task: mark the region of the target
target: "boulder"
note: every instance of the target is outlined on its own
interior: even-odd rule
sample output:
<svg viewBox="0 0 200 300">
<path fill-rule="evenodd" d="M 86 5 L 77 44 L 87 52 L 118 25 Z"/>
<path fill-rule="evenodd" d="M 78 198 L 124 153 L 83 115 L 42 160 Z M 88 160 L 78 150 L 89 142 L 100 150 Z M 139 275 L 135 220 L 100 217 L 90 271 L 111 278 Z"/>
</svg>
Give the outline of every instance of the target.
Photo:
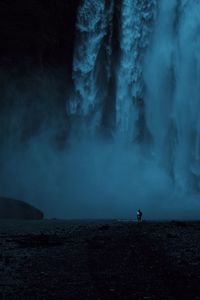
<svg viewBox="0 0 200 300">
<path fill-rule="evenodd" d="M 43 219 L 44 215 L 43 214 L 40 210 L 25 202 L 20 200 L 10 199 L 11 198 L 0 197 L 0 219 L 16 219 L 35 220 L 39 220 Z"/>
</svg>

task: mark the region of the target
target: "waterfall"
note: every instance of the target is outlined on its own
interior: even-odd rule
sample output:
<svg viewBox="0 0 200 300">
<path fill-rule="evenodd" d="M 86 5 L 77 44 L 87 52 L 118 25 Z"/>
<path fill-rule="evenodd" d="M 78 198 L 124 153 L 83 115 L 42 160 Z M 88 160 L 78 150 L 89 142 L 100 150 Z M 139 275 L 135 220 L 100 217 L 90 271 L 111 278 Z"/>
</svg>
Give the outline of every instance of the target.
<svg viewBox="0 0 200 300">
<path fill-rule="evenodd" d="M 112 0 L 107 4 L 105 0 L 83 0 L 78 11 L 76 29 L 77 27 L 77 34 L 75 44 L 75 48 L 73 68 L 74 92 L 68 104 L 68 114 L 92 119 L 90 126 L 94 127 L 94 129 L 99 126 L 101 120 L 103 104 L 102 102 L 105 96 L 106 91 L 105 86 L 107 81 L 109 81 L 110 71 L 110 57 L 112 53 L 111 43 L 112 35 L 112 24 L 113 2 Z M 104 66 L 102 66 L 102 55 L 107 61 L 104 62 Z M 103 52 L 105 52 L 107 57 L 103 56 Z M 102 79 L 104 75 L 106 78 Z"/>
<path fill-rule="evenodd" d="M 77 123 L 80 130 L 84 128 L 83 132 L 95 134 L 101 130 L 103 122 L 103 115 L 108 106 L 109 100 L 112 96 L 113 107 L 109 107 L 109 114 L 113 113 L 115 122 L 112 138 L 122 143 L 129 143 L 135 147 L 139 144 L 148 148 L 149 160 L 162 167 L 174 182 L 175 186 L 186 192 L 190 190 L 200 192 L 200 59 L 200 18 L 200 2 L 196 0 L 123 0 L 119 1 L 93 0 L 82 0 L 77 14 L 76 35 L 73 68 L 73 91 L 70 98 L 67 102 L 67 110 L 68 116 L 72 123 Z M 114 88 L 115 92 L 109 93 Z"/>
<path fill-rule="evenodd" d="M 139 117 L 139 111 L 140 107 L 143 103 L 144 92 L 143 71 L 143 64 L 144 56 L 150 40 L 153 22 L 155 15 L 155 1 L 151 1 L 151 3 L 145 0 L 139 1 L 127 0 L 123 0 L 121 8 L 120 33 L 120 58 L 119 65 L 117 69 L 117 85 L 116 108 L 116 125 L 118 134 L 127 140 L 133 141 L 138 134 L 136 124 Z"/>
<path fill-rule="evenodd" d="M 181 8 L 181 12 L 182 16 L 178 32 L 178 58 L 176 62 L 176 73 L 177 81 L 173 109 L 173 113 L 178 133 L 179 142 L 177 145 L 175 153 L 175 169 L 177 176 L 177 180 L 181 187 L 186 187 L 191 186 L 195 189 L 200 189 L 200 161 L 199 157 L 200 153 L 199 143 L 200 129 L 200 84 L 199 80 L 200 76 L 200 39 L 199 35 L 200 23 L 199 17 L 200 9 L 200 5 L 199 1 L 183 1 Z"/>
<path fill-rule="evenodd" d="M 176 1 L 178 0 L 169 1 L 163 0 L 159 2 L 158 10 L 159 12 L 154 32 L 154 36 L 146 58 L 145 78 L 146 90 L 146 95 L 145 99 L 146 107 L 146 116 L 147 124 L 154 141 L 154 155 L 159 162 L 170 168 L 175 182 L 177 186 L 186 191 L 190 189 L 199 191 L 199 182 L 200 168 L 199 159 L 199 129 L 200 122 L 199 118 L 200 106 L 199 90 L 200 66 L 200 40 L 199 35 L 200 21 L 198 17 L 200 12 L 200 5 L 199 1 Z"/>
</svg>

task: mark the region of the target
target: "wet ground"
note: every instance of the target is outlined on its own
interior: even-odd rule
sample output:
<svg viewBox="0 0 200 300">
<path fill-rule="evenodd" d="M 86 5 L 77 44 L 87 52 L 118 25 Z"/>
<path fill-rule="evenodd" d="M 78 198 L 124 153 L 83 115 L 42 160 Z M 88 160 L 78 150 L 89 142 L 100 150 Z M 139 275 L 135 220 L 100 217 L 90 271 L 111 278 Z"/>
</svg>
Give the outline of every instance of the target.
<svg viewBox="0 0 200 300">
<path fill-rule="evenodd" d="M 145 222 L 138 224 L 134 222 L 117 221 L 70 221 L 47 220 L 43 221 L 0 221 L 0 299 L 12 300 L 19 299 L 49 299 L 69 300 L 88 299 L 96 300 L 119 299 L 155 299 L 159 300 L 172 299 L 185 299 L 189 300 L 200 299 L 200 222 Z"/>
</svg>

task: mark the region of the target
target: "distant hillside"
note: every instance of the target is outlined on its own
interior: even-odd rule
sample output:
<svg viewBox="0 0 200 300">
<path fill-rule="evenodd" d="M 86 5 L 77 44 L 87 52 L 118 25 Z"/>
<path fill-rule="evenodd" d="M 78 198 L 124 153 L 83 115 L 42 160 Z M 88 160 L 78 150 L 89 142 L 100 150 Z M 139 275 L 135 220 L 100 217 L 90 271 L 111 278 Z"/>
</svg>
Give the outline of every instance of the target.
<svg viewBox="0 0 200 300">
<path fill-rule="evenodd" d="M 42 212 L 38 209 L 23 201 L 0 197 L 0 219 L 19 219 L 34 220 L 38 220 L 43 219 L 44 216 Z"/>
</svg>

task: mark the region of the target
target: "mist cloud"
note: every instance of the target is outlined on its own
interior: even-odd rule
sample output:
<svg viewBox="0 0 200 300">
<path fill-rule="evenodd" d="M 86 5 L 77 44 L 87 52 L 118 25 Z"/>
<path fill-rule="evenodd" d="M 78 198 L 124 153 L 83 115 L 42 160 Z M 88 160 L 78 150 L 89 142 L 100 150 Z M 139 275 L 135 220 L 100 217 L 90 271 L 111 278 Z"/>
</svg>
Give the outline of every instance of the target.
<svg viewBox="0 0 200 300">
<path fill-rule="evenodd" d="M 50 133 L 44 132 L 40 135 L 35 137 L 23 144 L 18 144 L 14 149 L 7 152 L 7 157 L 4 157 L 0 174 L 1 182 L 0 195 L 26 200 L 44 211 L 46 217 L 73 218 L 135 218 L 135 211 L 139 208 L 144 211 L 144 216 L 148 219 L 183 218 L 195 218 L 195 208 L 199 207 L 199 203 L 194 198 L 191 202 L 191 196 L 187 197 L 174 189 L 172 181 L 166 173 L 164 169 L 160 168 L 150 157 L 143 158 L 135 146 L 123 146 L 113 142 L 93 141 L 82 141 L 68 143 L 66 147 L 60 150 L 52 146 L 49 140 Z"/>
</svg>

